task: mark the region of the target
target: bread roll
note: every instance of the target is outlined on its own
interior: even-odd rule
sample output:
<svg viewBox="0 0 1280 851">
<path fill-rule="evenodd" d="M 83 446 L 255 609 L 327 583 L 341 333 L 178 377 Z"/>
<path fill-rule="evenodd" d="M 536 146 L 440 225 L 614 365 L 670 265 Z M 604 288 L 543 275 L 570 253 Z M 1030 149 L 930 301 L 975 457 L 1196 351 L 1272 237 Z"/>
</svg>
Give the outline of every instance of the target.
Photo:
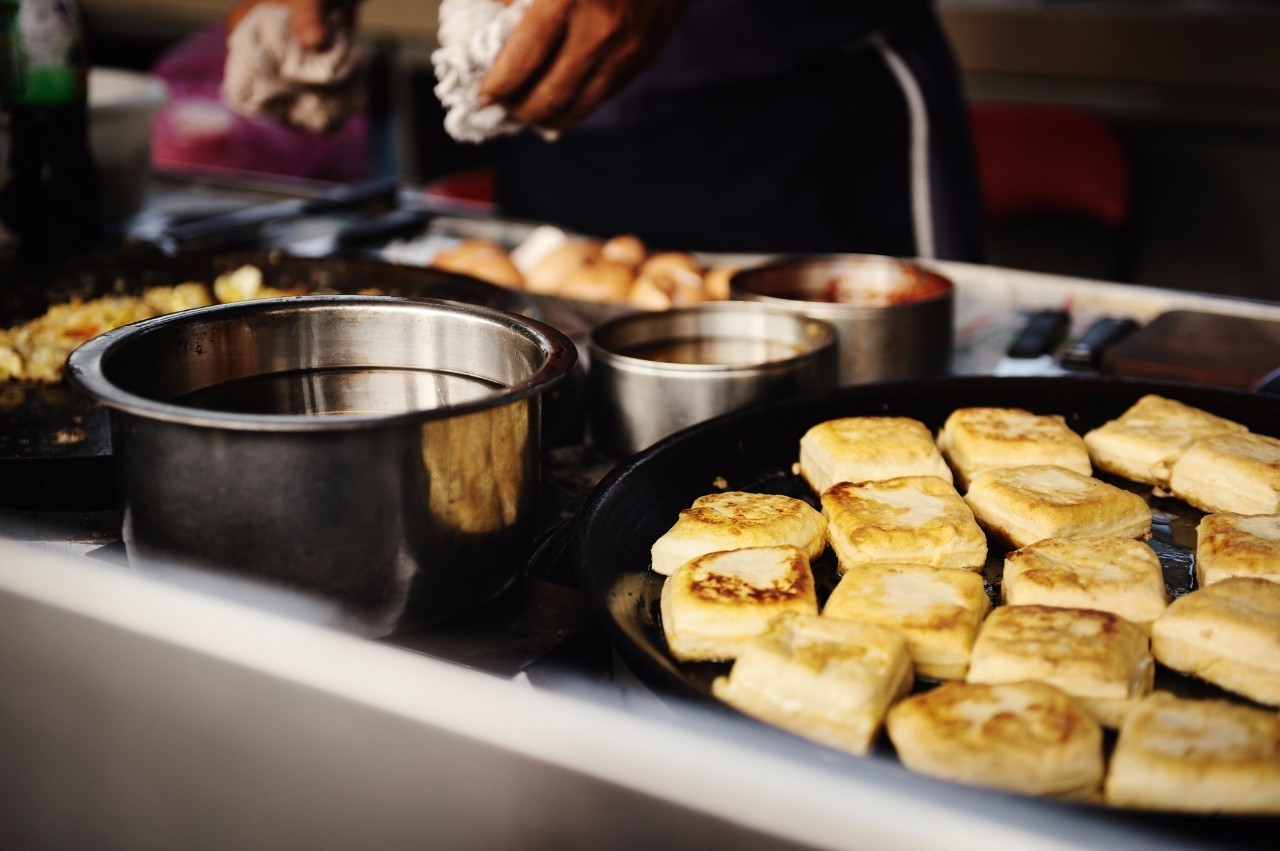
<svg viewBox="0 0 1280 851">
<path fill-rule="evenodd" d="M 635 269 L 645 262 L 648 252 L 646 246 L 639 237 L 632 235 L 617 235 L 606 241 L 602 247 L 601 253 L 604 258 L 612 262 Z"/>
<path fill-rule="evenodd" d="M 533 293 L 545 295 L 557 294 L 567 279 L 585 264 L 599 256 L 601 248 L 599 244 L 588 240 L 570 240 L 546 252 L 540 259 L 536 261 L 526 277 L 526 288 Z"/>
<path fill-rule="evenodd" d="M 468 239 L 454 247 L 441 252 L 431 261 L 431 267 L 454 273 L 467 275 L 491 283 L 512 288 L 522 288 L 524 284 L 523 276 L 511 261 L 505 248 L 490 240 Z"/>
<path fill-rule="evenodd" d="M 573 269 L 561 283 L 555 294 L 562 297 L 603 303 L 626 302 L 634 280 L 633 272 L 629 267 L 598 257 Z"/>
</svg>

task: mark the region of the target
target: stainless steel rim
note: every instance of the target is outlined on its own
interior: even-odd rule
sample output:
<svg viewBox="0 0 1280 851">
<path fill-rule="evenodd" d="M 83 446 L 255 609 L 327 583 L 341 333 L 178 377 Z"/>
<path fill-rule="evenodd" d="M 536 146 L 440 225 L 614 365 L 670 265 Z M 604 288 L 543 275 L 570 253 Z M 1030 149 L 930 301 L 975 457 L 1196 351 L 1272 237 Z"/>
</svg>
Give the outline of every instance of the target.
<svg viewBox="0 0 1280 851">
<path fill-rule="evenodd" d="M 665 375 L 682 374 L 723 374 L 788 368 L 798 362 L 820 356 L 823 351 L 835 348 L 839 339 L 836 328 L 824 319 L 813 317 L 801 317 L 796 312 L 763 304 L 742 302 L 697 305 L 655 313 L 643 312 L 629 313 L 603 322 L 591 331 L 588 342 L 591 359 L 625 367 L 633 373 Z M 799 322 L 821 331 L 822 339 L 806 350 L 786 358 L 749 364 L 698 364 L 660 363 L 619 353 L 600 342 L 621 327 L 638 323 L 668 321 L 675 317 L 708 313 L 723 314 L 737 313 L 775 318 L 782 322 Z"/>
<path fill-rule="evenodd" d="M 499 310 L 436 299 L 420 299 L 386 296 L 334 295 L 307 295 L 215 305 L 147 319 L 105 333 L 81 345 L 68 359 L 66 375 L 70 384 L 109 408 L 148 419 L 193 426 L 239 430 L 291 432 L 331 432 L 380 426 L 389 427 L 444 418 L 497 407 L 541 392 L 555 385 L 575 366 L 577 354 L 573 344 L 561 331 L 536 320 Z M 543 358 L 541 366 L 529 377 L 480 400 L 417 411 L 387 414 L 340 414 L 324 416 L 226 413 L 183 406 L 126 391 L 106 376 L 104 366 L 114 353 L 149 336 L 174 327 L 211 320 L 270 312 L 328 308 L 340 306 L 366 306 L 405 311 L 431 310 L 455 315 L 466 321 L 496 324 L 536 344 Z"/>
</svg>

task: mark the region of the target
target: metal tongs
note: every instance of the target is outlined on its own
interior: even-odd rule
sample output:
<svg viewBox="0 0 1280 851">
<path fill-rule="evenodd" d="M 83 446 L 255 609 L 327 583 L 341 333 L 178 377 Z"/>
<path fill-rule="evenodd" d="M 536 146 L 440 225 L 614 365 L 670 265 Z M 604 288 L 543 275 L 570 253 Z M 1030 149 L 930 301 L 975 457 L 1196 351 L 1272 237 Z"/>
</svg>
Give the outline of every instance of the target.
<svg viewBox="0 0 1280 851">
<path fill-rule="evenodd" d="M 150 239 L 166 254 L 176 254 L 181 252 L 227 248 L 255 241 L 266 225 L 296 218 L 353 210 L 377 203 L 396 204 L 400 186 L 396 178 L 385 178 L 359 184 L 340 187 L 310 198 L 299 198 L 252 206 L 233 211 L 168 225 Z"/>
</svg>

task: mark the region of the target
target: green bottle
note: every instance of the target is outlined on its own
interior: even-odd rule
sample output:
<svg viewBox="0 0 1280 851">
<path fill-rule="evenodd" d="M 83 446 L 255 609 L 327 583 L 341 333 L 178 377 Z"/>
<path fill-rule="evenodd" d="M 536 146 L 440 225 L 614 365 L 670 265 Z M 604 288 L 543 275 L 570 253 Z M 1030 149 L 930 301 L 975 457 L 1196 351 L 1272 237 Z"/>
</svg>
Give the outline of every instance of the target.
<svg viewBox="0 0 1280 851">
<path fill-rule="evenodd" d="M 18 260 L 43 264 L 93 249 L 101 233 L 99 180 L 89 150 L 87 95 L 88 64 L 81 19 L 74 0 L 0 0 L 0 103 L 7 128 L 7 168 L 0 191 L 0 222 L 17 241 Z"/>
</svg>

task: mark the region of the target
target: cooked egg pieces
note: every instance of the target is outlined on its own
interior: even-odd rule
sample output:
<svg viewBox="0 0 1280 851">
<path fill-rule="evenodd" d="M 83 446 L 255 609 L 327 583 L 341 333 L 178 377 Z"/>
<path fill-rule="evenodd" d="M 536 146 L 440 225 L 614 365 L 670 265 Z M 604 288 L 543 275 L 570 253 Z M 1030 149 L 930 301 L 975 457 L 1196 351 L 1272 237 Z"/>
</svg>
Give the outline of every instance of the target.
<svg viewBox="0 0 1280 851">
<path fill-rule="evenodd" d="M 858 484 L 843 482 L 828 488 L 821 497 L 829 541 L 838 558 L 841 573 L 857 565 L 875 563 L 911 563 L 980 571 L 987 557 L 986 537 L 975 521 L 973 513 L 948 481 L 932 476 L 911 476 Z"/>
<path fill-rule="evenodd" d="M 681 661 L 735 659 L 749 640 L 764 632 L 773 618 L 785 612 L 817 615 L 818 606 L 813 576 L 805 552 L 793 546 L 761 547 L 715 552 L 697 557 L 682 565 L 664 582 L 660 602 L 662 626 L 671 653 Z"/>
<path fill-rule="evenodd" d="M 1196 581 L 1203 587 L 1234 576 L 1261 578 L 1280 583 L 1280 514 L 1260 515 L 1243 515 L 1230 513 L 1208 514 L 1202 519 L 1197 529 L 1196 566 Z"/>
<path fill-rule="evenodd" d="M 1109 806 L 1198 812 L 1280 814 L 1280 714 L 1218 700 L 1187 700 L 1159 691 L 1145 698 L 1129 716 L 1118 737 L 1105 785 L 1105 801 Z"/>
<path fill-rule="evenodd" d="M 1032 466 L 987 470 L 975 479 L 964 499 L 981 525 L 1001 536 L 1015 547 L 1022 547 L 1048 538 L 1114 536 L 1144 539 L 1150 536 L 1151 512 L 1145 501 L 1137 495 L 1074 471 L 1051 465 Z"/>
<path fill-rule="evenodd" d="M 1103 775 L 1102 733 L 1098 724 L 1059 689 L 1037 681 L 990 685 L 957 681 L 905 699 L 890 709 L 886 719 L 887 732 L 900 758 L 909 770 L 956 782 L 1028 794 L 1090 800 L 1098 794 Z"/>
<path fill-rule="evenodd" d="M 889 706 L 908 692 L 912 683 L 912 667 L 903 638 L 897 631 L 872 624 L 785 613 L 774 620 L 766 632 L 746 643 L 728 675 L 713 682 L 713 694 L 747 714 L 814 741 L 858 755 L 869 752 Z"/>
<path fill-rule="evenodd" d="M 868 564 L 858 566 L 845 574 L 828 599 L 823 610 L 824 617 L 878 624 L 898 630 L 904 637 L 917 674 L 936 679 L 962 679 L 966 674 L 973 644 L 983 620 L 992 607 L 980 575 L 966 571 L 933 568 L 923 565 L 899 564 Z"/>
<path fill-rule="evenodd" d="M 1094 465 L 1100 469 L 1128 479 L 1163 486 L 1167 485 L 1172 464 L 1182 452 L 1195 441 L 1215 434 L 1243 432 L 1247 430 L 1243 425 L 1221 418 L 1180 402 L 1155 395 L 1145 395 L 1116 419 L 1086 433 L 1083 439 Z"/>
<path fill-rule="evenodd" d="M 1071 430 L 1061 416 L 1039 415 L 1017 408 L 971 407 L 956 410 L 948 417 L 939 433 L 937 442 L 944 456 L 956 473 L 959 486 L 966 489 L 978 474 L 991 469 L 1037 465 L 1056 465 L 1089 477 L 1092 471 L 1087 449 L 1081 437 Z"/>
<path fill-rule="evenodd" d="M 1073 697 L 1081 707 L 1104 726 L 1119 727 L 1140 698 L 1152 690 L 1155 668 L 1146 636 L 1137 626 L 1109 612 L 1041 606 L 1000 606 L 986 619 L 974 645 L 967 681 L 998 684 L 1033 680 L 1048 683 Z"/>
<path fill-rule="evenodd" d="M 1001 588 L 1002 601 L 1013 606 L 1038 605 L 1107 611 L 1123 617 L 1149 633 L 1151 624 L 1167 607 L 1167 598 L 1161 566 L 1154 550 L 1133 538 L 1113 537 L 1053 538 L 1040 541 L 1009 553 L 1005 558 Z"/>
<path fill-rule="evenodd" d="M 654 543 L 651 552 L 653 570 L 664 575 L 670 575 L 681 565 L 698 556 L 717 551 L 753 547 L 791 545 L 800 548 L 810 560 L 816 559 L 825 547 L 826 518 L 804 501 L 781 495 L 727 491 L 699 497 L 689 509 L 681 511 L 675 524 Z"/>
<path fill-rule="evenodd" d="M 823 422 L 809 429 L 800 441 L 799 471 L 817 495 L 839 482 L 865 482 L 911 476 L 936 476 L 950 483 L 952 475 L 925 425 L 917 420 L 901 417 L 848 417 Z"/>
<path fill-rule="evenodd" d="M 1152 649 L 1156 659 L 1174 670 L 1193 675 L 1261 703 L 1280 707 L 1280 584 L 1257 578 L 1231 577 L 1192 592 L 1173 601 L 1152 627 Z"/>
<path fill-rule="evenodd" d="M 1242 514 L 1280 514 L 1280 439 L 1251 433 L 1227 433 L 1204 438 L 1195 442 L 1183 452 L 1173 464 L 1168 486 L 1175 495 L 1196 507 L 1209 512 L 1230 512 Z"/>
</svg>

